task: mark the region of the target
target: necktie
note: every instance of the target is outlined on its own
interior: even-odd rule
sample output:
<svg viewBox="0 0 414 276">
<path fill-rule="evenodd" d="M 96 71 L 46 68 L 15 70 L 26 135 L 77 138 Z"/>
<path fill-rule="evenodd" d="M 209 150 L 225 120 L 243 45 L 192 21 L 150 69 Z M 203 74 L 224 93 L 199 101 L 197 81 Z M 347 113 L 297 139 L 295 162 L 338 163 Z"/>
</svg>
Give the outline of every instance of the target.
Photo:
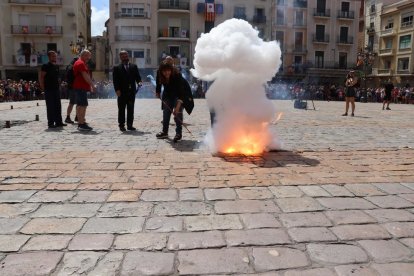
<svg viewBox="0 0 414 276">
<path fill-rule="evenodd" d="M 126 71 L 130 70 L 129 69 L 129 64 L 125 64 L 125 66 L 124 66 Z"/>
</svg>

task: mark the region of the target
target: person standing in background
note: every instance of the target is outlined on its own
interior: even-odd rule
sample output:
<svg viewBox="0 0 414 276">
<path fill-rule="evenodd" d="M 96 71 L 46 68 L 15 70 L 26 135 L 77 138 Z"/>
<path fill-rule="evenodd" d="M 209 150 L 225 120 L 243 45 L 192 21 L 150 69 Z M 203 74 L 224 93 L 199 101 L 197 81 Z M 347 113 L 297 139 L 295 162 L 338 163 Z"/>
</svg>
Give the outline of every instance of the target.
<svg viewBox="0 0 414 276">
<path fill-rule="evenodd" d="M 392 92 L 394 88 L 394 86 L 391 80 L 392 79 L 388 79 L 387 83 L 385 85 L 385 94 L 383 100 L 383 105 L 382 110 L 384 110 L 385 106 L 386 103 L 387 105 L 386 110 L 392 110 L 389 107 L 392 96 Z"/>
</svg>

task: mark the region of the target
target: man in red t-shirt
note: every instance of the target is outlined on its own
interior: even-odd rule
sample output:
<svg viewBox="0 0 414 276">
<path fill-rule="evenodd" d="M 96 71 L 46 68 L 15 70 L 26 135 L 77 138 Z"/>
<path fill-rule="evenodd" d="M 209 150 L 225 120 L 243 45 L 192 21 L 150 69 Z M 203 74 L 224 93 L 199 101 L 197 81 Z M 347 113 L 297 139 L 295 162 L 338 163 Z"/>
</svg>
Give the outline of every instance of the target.
<svg viewBox="0 0 414 276">
<path fill-rule="evenodd" d="M 75 62 L 73 67 L 74 75 L 73 89 L 75 90 L 76 96 L 76 102 L 77 106 L 76 108 L 76 112 L 78 119 L 78 129 L 82 131 L 89 131 L 93 129 L 85 123 L 85 119 L 86 111 L 87 105 L 88 107 L 87 92 L 95 92 L 95 88 L 92 81 L 90 71 L 86 63 L 91 59 L 91 53 L 87 50 L 83 50 L 80 55 L 80 58 Z"/>
</svg>

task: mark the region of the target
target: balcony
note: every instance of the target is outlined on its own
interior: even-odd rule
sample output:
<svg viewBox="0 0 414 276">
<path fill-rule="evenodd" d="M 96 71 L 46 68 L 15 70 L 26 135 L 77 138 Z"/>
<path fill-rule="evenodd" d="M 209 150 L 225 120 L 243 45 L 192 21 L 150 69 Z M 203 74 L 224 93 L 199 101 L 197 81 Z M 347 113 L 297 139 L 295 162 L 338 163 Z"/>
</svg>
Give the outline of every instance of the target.
<svg viewBox="0 0 414 276">
<path fill-rule="evenodd" d="M 33 67 L 34 62 L 30 63 L 31 55 L 12 55 L 12 64 L 17 66 L 28 67 L 30 66 Z M 39 54 L 37 55 L 37 59 L 35 63 L 38 66 L 48 63 L 48 57 L 45 50 L 40 51 L 46 53 L 44 54 Z M 64 65 L 63 56 L 58 54 L 57 57 L 56 64 L 59 65 Z"/>
<path fill-rule="evenodd" d="M 302 21 L 298 20 L 294 22 L 293 25 L 294 28 L 306 28 L 307 25 L 306 24 L 302 19 Z"/>
<path fill-rule="evenodd" d="M 382 37 L 389 36 L 394 36 L 396 33 L 393 28 L 389 28 L 384 30 L 383 29 L 380 33 L 381 38 Z"/>
<path fill-rule="evenodd" d="M 170 0 L 164 1 L 166 0 L 162 1 L 159 1 L 158 4 L 158 9 L 161 10 L 170 10 L 181 11 L 179 10 L 185 11 L 189 11 L 190 9 L 190 5 L 189 0 Z"/>
<path fill-rule="evenodd" d="M 129 13 L 115 12 L 115 14 L 114 14 L 116 19 L 121 18 L 131 18 L 135 19 L 140 18 L 148 18 L 148 13 L 146 12 L 133 13 Z"/>
<path fill-rule="evenodd" d="M 329 40 L 329 35 L 325 34 L 320 35 L 314 34 L 312 36 L 312 41 L 315 43 L 329 43 L 330 39 Z"/>
<path fill-rule="evenodd" d="M 319 69 L 324 69 L 329 70 L 336 69 L 345 70 L 349 68 L 352 68 L 355 64 L 352 62 L 342 62 L 327 60 L 325 60 L 321 62 L 317 62 L 307 61 L 306 63 L 308 68 Z"/>
<path fill-rule="evenodd" d="M 11 28 L 11 32 L 12 34 L 33 35 L 61 35 L 62 33 L 62 26 L 35 26 L 31 25 L 27 26 L 23 25 L 12 25 Z"/>
<path fill-rule="evenodd" d="M 355 12 L 353 11 L 346 11 L 338 10 L 337 18 L 340 19 L 347 19 L 351 20 L 355 19 Z"/>
<path fill-rule="evenodd" d="M 314 14 L 313 12 L 314 17 L 327 18 L 331 17 L 330 16 L 330 9 L 328 9 L 322 10 L 314 8 Z"/>
<path fill-rule="evenodd" d="M 256 24 L 265 24 L 266 22 L 266 16 L 262 15 L 254 15 L 253 18 L 252 22 Z"/>
<path fill-rule="evenodd" d="M 397 69 L 397 75 L 410 75 L 410 70 L 406 69 Z"/>
<path fill-rule="evenodd" d="M 367 34 L 374 34 L 375 32 L 375 28 L 373 27 L 367 27 L 366 31 L 367 29 Z"/>
<path fill-rule="evenodd" d="M 409 21 L 401 23 L 401 29 L 405 29 L 410 28 L 413 26 L 413 21 Z"/>
<path fill-rule="evenodd" d="M 275 20 L 277 21 L 275 22 L 276 26 L 285 26 L 286 25 L 286 21 L 282 18 L 283 19 L 279 18 Z"/>
<path fill-rule="evenodd" d="M 139 41 L 146 42 L 150 41 L 150 36 L 146 35 L 115 35 L 115 41 Z"/>
<path fill-rule="evenodd" d="M 378 74 L 381 75 L 392 75 L 392 69 L 388 68 L 389 69 L 378 69 Z"/>
<path fill-rule="evenodd" d="M 9 3 L 13 4 L 22 5 L 58 5 L 62 5 L 62 0 L 9 0 Z"/>
<path fill-rule="evenodd" d="M 379 54 L 381 56 L 389 56 L 394 54 L 394 49 L 390 48 L 386 48 L 388 49 L 380 49 Z"/>
<path fill-rule="evenodd" d="M 350 45 L 354 44 L 354 40 L 352 36 L 344 37 L 342 37 L 338 36 L 337 39 L 337 43 L 340 44 Z"/>
<path fill-rule="evenodd" d="M 235 14 L 234 13 L 233 18 L 238 19 L 248 20 L 247 19 L 247 18 L 246 14 Z"/>
<path fill-rule="evenodd" d="M 297 54 L 302 55 L 307 54 L 307 49 L 305 47 L 301 46 L 298 46 L 294 47 L 293 45 L 292 49 L 292 53 L 295 54 Z"/>
<path fill-rule="evenodd" d="M 169 30 L 166 28 L 162 29 L 160 29 L 159 32 L 158 38 L 160 39 L 167 40 L 171 39 L 176 40 L 181 40 L 188 41 L 189 39 L 189 33 L 188 29 L 180 29 L 182 30 L 176 29 L 171 29 Z"/>
</svg>

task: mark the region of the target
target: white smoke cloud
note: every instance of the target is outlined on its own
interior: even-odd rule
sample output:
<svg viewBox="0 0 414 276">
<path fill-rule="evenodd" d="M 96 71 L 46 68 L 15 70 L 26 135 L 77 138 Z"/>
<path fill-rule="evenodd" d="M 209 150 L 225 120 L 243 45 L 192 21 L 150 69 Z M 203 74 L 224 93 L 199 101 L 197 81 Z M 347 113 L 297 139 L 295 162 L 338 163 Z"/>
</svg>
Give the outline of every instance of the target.
<svg viewBox="0 0 414 276">
<path fill-rule="evenodd" d="M 216 113 L 216 123 L 208 135 L 206 140 L 212 152 L 218 152 L 259 153 L 267 149 L 277 147 L 268 126 L 275 114 L 275 108 L 272 102 L 266 98 L 263 85 L 275 75 L 281 63 L 281 53 L 279 45 L 276 41 L 265 42 L 258 36 L 258 32 L 246 21 L 239 19 L 230 19 L 215 27 L 208 33 L 201 35 L 195 48 L 194 67 L 191 71 L 195 77 L 208 81 L 214 81 L 206 95 L 208 107 Z"/>
</svg>

